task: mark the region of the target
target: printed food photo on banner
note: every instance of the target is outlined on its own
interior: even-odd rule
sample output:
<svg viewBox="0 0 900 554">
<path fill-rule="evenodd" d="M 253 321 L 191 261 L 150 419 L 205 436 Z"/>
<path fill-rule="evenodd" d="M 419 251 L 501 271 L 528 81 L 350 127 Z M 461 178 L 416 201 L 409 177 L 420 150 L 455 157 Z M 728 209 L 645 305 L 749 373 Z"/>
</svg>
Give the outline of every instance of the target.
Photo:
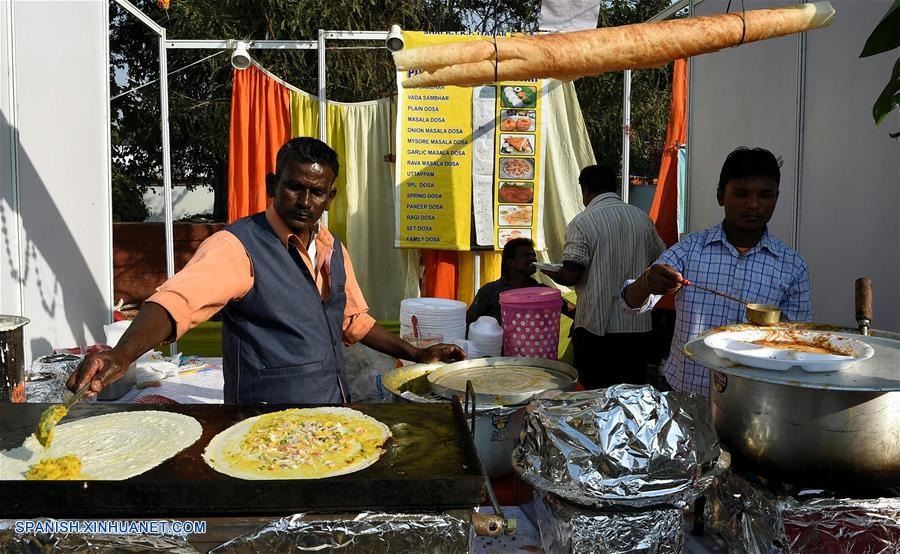
<svg viewBox="0 0 900 554">
<path fill-rule="evenodd" d="M 532 108 L 536 107 L 537 97 L 537 88 L 533 86 L 514 86 L 510 85 L 501 87 L 501 106 L 504 108 Z"/>
<path fill-rule="evenodd" d="M 501 144 L 500 151 L 502 154 L 515 155 L 534 155 L 534 139 L 533 135 L 505 134 L 501 134 Z"/>
<path fill-rule="evenodd" d="M 534 160 L 531 158 L 501 158 L 499 163 L 500 169 L 500 178 L 522 180 L 529 180 L 534 178 Z"/>
<path fill-rule="evenodd" d="M 532 226 L 533 210 L 532 206 L 507 205 L 499 205 L 499 226 L 517 226 L 515 227 Z"/>
<path fill-rule="evenodd" d="M 520 204 L 532 204 L 534 197 L 534 184 L 530 182 L 517 182 L 501 181 L 499 188 L 499 198 L 501 202 Z"/>
<path fill-rule="evenodd" d="M 508 241 L 519 238 L 525 238 L 532 239 L 532 232 L 530 228 L 521 229 L 515 228 L 509 229 L 500 229 L 498 232 L 498 246 L 502 249 Z"/>
<path fill-rule="evenodd" d="M 535 110 L 527 110 L 505 109 L 501 111 L 500 124 L 500 130 L 503 132 L 534 132 L 536 127 L 535 123 L 536 119 Z"/>
</svg>

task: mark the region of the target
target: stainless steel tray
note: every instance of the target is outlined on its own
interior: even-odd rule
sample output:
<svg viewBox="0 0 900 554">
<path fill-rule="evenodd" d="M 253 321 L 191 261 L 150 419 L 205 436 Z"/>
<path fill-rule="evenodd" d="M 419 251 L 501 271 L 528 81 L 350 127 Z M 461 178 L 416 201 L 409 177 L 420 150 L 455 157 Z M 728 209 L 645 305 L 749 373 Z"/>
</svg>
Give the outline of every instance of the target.
<svg viewBox="0 0 900 554">
<path fill-rule="evenodd" d="M 456 395 L 464 396 L 467 381 L 472 381 L 477 406 L 508 406 L 526 404 L 537 396 L 549 390 L 573 391 L 578 378 L 577 370 L 565 363 L 541 358 L 500 357 L 467 360 L 442 366 L 429 373 L 428 378 L 432 391 L 446 399 Z"/>
</svg>

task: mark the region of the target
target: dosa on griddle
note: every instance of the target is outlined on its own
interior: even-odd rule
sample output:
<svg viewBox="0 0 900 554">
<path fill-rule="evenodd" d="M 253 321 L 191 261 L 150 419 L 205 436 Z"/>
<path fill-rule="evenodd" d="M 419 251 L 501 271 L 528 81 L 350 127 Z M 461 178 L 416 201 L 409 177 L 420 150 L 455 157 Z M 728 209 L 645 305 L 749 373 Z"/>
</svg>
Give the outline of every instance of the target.
<svg viewBox="0 0 900 554">
<path fill-rule="evenodd" d="M 43 459 L 75 455 L 81 462 L 80 474 L 74 478 L 88 480 L 122 480 L 139 475 L 161 464 L 195 442 L 202 435 L 202 426 L 194 418 L 173 412 L 140 410 L 107 414 L 81 419 L 56 426 L 53 443 L 46 450 L 33 435 L 29 436 L 19 448 L 0 452 L 0 480 L 24 480 L 29 469 Z"/>
<path fill-rule="evenodd" d="M 352 473 L 374 464 L 383 452 L 383 445 L 391 436 L 389 428 L 375 419 L 356 410 L 342 407 L 319 407 L 321 408 L 290 409 L 249 418 L 236 424 L 215 436 L 210 442 L 203 454 L 204 460 L 214 469 L 229 476 L 251 480 L 276 479 L 317 479 Z"/>
</svg>

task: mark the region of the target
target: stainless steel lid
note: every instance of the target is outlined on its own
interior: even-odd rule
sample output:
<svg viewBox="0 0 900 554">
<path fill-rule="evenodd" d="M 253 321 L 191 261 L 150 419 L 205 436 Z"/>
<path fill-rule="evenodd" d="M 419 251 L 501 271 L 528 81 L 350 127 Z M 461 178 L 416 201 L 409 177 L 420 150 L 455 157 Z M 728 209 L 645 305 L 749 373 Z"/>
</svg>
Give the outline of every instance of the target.
<svg viewBox="0 0 900 554">
<path fill-rule="evenodd" d="M 14 315 L 0 315 L 0 332 L 5 332 L 14 330 L 27 324 L 31 321 L 28 318 Z"/>
<path fill-rule="evenodd" d="M 549 390 L 573 390 L 578 377 L 577 371 L 566 363 L 540 358 L 496 357 L 467 360 L 446 365 L 436 369 L 427 375 L 433 392 L 448 399 L 455 395 L 465 396 L 467 380 L 472 382 L 476 405 L 486 405 L 505 406 L 525 404 L 540 394 Z"/>
<path fill-rule="evenodd" d="M 876 351 L 872 358 L 857 363 L 849 368 L 830 372 L 817 373 L 805 371 L 799 367 L 794 367 L 786 371 L 776 371 L 749 367 L 718 356 L 703 340 L 710 334 L 724 330 L 740 330 L 748 326 L 735 325 L 710 330 L 687 343 L 684 347 L 684 353 L 691 359 L 707 368 L 722 372 L 726 375 L 751 379 L 757 381 L 803 388 L 853 391 L 862 392 L 883 392 L 900 391 L 900 342 L 893 333 L 881 333 L 886 336 L 863 336 L 846 329 L 830 328 L 829 332 L 867 343 Z M 794 325 L 791 329 L 800 329 L 804 326 Z M 809 325 L 816 330 L 824 327 Z"/>
</svg>

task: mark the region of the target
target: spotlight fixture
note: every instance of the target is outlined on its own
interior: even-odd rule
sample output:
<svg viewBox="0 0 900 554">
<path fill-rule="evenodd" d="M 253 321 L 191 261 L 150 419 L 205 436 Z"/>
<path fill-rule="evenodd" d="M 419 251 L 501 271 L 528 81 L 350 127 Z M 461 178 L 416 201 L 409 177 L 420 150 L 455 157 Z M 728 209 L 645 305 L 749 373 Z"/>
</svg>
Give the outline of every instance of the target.
<svg viewBox="0 0 900 554">
<path fill-rule="evenodd" d="M 385 42 L 385 46 L 389 51 L 393 52 L 402 50 L 404 46 L 404 40 L 402 34 L 402 30 L 400 26 L 396 24 L 392 25 Z"/>
<path fill-rule="evenodd" d="M 231 63 L 234 68 L 240 70 L 246 69 L 251 63 L 251 59 L 248 52 L 248 44 L 243 41 L 236 41 L 231 57 Z"/>
</svg>

